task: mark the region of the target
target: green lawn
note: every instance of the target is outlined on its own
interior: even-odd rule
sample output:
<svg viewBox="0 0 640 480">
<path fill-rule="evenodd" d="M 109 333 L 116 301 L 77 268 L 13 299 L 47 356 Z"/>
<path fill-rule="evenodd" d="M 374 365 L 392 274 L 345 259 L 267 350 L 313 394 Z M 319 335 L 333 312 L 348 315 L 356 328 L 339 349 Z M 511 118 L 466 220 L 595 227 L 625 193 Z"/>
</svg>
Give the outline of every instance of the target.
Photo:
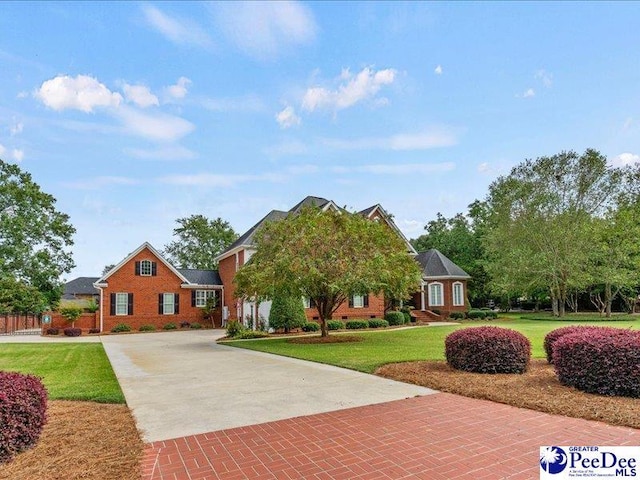
<svg viewBox="0 0 640 480">
<path fill-rule="evenodd" d="M 403 330 L 393 330 L 352 333 L 348 334 L 362 336 L 365 341 L 354 343 L 315 344 L 289 344 L 286 338 L 227 342 L 228 345 L 319 362 L 371 373 L 378 367 L 387 363 L 422 360 L 444 360 L 444 339 L 451 332 L 460 328 L 484 325 L 495 325 L 520 331 L 529 338 L 532 344 L 532 357 L 537 358 L 544 358 L 543 342 L 545 334 L 554 329 L 568 325 L 572 322 L 544 321 L 505 319 L 506 320 L 469 322 L 455 326 L 420 327 Z M 640 328 L 640 322 L 632 321 L 620 322 L 612 324 L 600 322 L 579 322 L 580 325 L 594 324 L 636 329 Z"/>
<path fill-rule="evenodd" d="M 41 377 L 48 391 L 50 399 L 83 400 L 104 403 L 125 403 L 125 399 L 102 345 L 97 343 L 84 343 L 80 344 L 62 343 L 60 344 L 0 344 L 0 370 L 32 374 Z"/>
</svg>

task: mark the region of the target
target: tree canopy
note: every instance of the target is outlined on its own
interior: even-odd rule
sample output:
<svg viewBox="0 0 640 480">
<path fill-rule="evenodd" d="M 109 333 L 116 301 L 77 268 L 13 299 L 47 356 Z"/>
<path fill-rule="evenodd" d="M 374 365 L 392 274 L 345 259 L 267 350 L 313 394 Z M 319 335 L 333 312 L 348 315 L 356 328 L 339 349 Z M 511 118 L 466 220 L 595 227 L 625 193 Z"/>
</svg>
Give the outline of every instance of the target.
<svg viewBox="0 0 640 480">
<path fill-rule="evenodd" d="M 74 229 L 69 220 L 69 216 L 55 209 L 56 200 L 53 196 L 42 191 L 32 178 L 30 174 L 22 171 L 18 166 L 0 160 L 0 278 L 8 278 L 35 288 L 45 296 L 48 303 L 53 306 L 59 299 L 62 291 L 60 281 L 61 275 L 70 271 L 74 266 L 70 248 L 73 244 Z"/>
<path fill-rule="evenodd" d="M 316 207 L 305 207 L 296 215 L 292 214 L 282 220 L 268 223 L 257 232 L 255 238 L 256 251 L 248 263 L 241 267 L 235 278 L 237 296 L 261 299 L 272 299 L 276 293 L 299 297 L 308 297 L 315 303 L 324 336 L 328 335 L 326 320 L 331 320 L 333 312 L 352 295 L 372 293 L 377 294 L 385 293 L 396 298 L 405 298 L 418 289 L 420 281 L 420 271 L 417 263 L 407 252 L 405 242 L 384 223 L 371 221 L 358 214 L 352 214 L 345 211 L 323 211 Z"/>
<path fill-rule="evenodd" d="M 225 250 L 238 236 L 228 222 L 218 218 L 212 220 L 202 215 L 192 215 L 188 217 L 175 220 L 179 227 L 174 228 L 173 235 L 178 238 L 166 245 L 163 252 L 167 259 L 180 268 L 213 269 L 218 268 L 214 258 Z"/>
</svg>

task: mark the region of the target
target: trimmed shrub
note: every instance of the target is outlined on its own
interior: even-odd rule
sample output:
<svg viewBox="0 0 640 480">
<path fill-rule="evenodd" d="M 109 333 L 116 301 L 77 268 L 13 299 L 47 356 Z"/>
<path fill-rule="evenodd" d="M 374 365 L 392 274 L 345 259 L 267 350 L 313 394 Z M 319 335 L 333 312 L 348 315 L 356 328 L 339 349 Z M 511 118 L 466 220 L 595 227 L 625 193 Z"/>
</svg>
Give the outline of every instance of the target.
<svg viewBox="0 0 640 480">
<path fill-rule="evenodd" d="M 301 297 L 297 296 L 289 296 L 280 294 L 274 296 L 269 315 L 269 326 L 276 330 L 284 330 L 285 333 L 289 333 L 292 329 L 300 328 L 307 322 Z"/>
<path fill-rule="evenodd" d="M 553 345 L 553 352 L 552 357 L 558 379 L 562 384 L 576 388 L 584 392 L 612 396 L 622 396 L 640 398 L 640 332 L 620 329 L 583 330 L 578 332 L 562 335 Z"/>
<path fill-rule="evenodd" d="M 327 326 L 328 330 L 332 331 L 333 330 L 340 330 L 345 328 L 344 322 L 343 322 L 339 320 L 330 320 L 328 321 L 327 322 Z"/>
<path fill-rule="evenodd" d="M 58 335 L 59 333 L 59 329 L 57 328 L 47 328 L 46 331 L 46 335 Z"/>
<path fill-rule="evenodd" d="M 455 320 L 459 320 L 464 319 L 465 315 L 463 312 L 453 312 L 450 314 L 450 318 Z"/>
<path fill-rule="evenodd" d="M 176 324 L 172 322 L 167 322 L 163 327 L 164 330 L 173 330 L 177 329 L 177 325 Z"/>
<path fill-rule="evenodd" d="M 304 332 L 315 332 L 320 330 L 320 326 L 318 323 L 314 322 L 306 322 L 301 327 Z"/>
<path fill-rule="evenodd" d="M 522 334 L 514 330 L 490 326 L 460 329 L 448 335 L 445 340 L 445 354 L 447 362 L 451 367 L 460 370 L 479 373 L 523 373 L 527 370 L 531 353 L 530 341 Z"/>
<path fill-rule="evenodd" d="M 90 328 L 88 332 L 90 334 L 95 334 L 100 333 L 100 329 L 98 328 Z"/>
<path fill-rule="evenodd" d="M 70 337 L 76 337 L 81 335 L 83 331 L 79 328 L 65 328 L 63 331 L 64 335 Z"/>
<path fill-rule="evenodd" d="M 498 315 L 498 313 L 494 311 L 490 310 L 484 312 L 485 314 L 485 318 L 488 319 L 497 319 Z"/>
<path fill-rule="evenodd" d="M 404 323 L 416 322 L 416 317 L 412 317 L 410 313 L 411 313 L 411 311 L 408 307 L 404 307 L 400 310 L 403 314 L 405 319 Z"/>
<path fill-rule="evenodd" d="M 226 332 L 228 337 L 234 338 L 240 334 L 244 329 L 243 325 L 238 321 L 236 320 L 232 320 L 228 322 L 227 326 L 227 330 Z"/>
<path fill-rule="evenodd" d="M 112 328 L 111 331 L 113 333 L 130 332 L 132 328 L 128 325 L 123 323 L 119 323 Z"/>
<path fill-rule="evenodd" d="M 150 324 L 140 325 L 139 330 L 141 332 L 149 332 L 157 330 L 155 329 L 157 328 L 153 325 Z"/>
<path fill-rule="evenodd" d="M 384 318 L 390 326 L 403 325 L 405 322 L 405 313 L 398 311 L 390 311 L 385 314 Z"/>
<path fill-rule="evenodd" d="M 186 321 L 182 321 L 180 324 L 180 328 L 190 328 L 191 324 L 190 322 Z"/>
<path fill-rule="evenodd" d="M 0 372 L 0 464 L 8 462 L 16 455 L 34 446 L 38 440 L 46 422 L 47 392 L 40 379 L 34 376 L 11 372 Z"/>
<path fill-rule="evenodd" d="M 191 329 L 201 329 L 203 328 L 202 324 L 201 324 L 197 322 L 192 322 L 190 326 Z"/>
<path fill-rule="evenodd" d="M 553 349 L 555 342 L 565 335 L 569 334 L 585 332 L 586 333 L 592 332 L 596 333 L 605 332 L 612 332 L 614 333 L 619 330 L 612 327 L 603 327 L 587 325 L 573 325 L 571 326 L 563 327 L 553 330 L 546 335 L 544 339 L 544 348 L 547 360 L 551 365 L 553 362 Z"/>
<path fill-rule="evenodd" d="M 237 338 L 244 339 L 252 339 L 268 337 L 269 335 L 268 333 L 263 331 L 258 331 L 246 330 L 242 332 L 241 332 Z"/>
<path fill-rule="evenodd" d="M 389 322 L 387 320 L 381 319 L 369 319 L 368 322 L 369 328 L 385 328 L 389 326 Z"/>
<path fill-rule="evenodd" d="M 486 316 L 486 312 L 481 310 L 471 310 L 467 312 L 467 318 L 472 319 L 484 319 Z"/>
<path fill-rule="evenodd" d="M 346 329 L 365 329 L 369 327 L 369 321 L 365 320 L 349 320 L 351 321 L 347 321 L 345 325 Z"/>
</svg>

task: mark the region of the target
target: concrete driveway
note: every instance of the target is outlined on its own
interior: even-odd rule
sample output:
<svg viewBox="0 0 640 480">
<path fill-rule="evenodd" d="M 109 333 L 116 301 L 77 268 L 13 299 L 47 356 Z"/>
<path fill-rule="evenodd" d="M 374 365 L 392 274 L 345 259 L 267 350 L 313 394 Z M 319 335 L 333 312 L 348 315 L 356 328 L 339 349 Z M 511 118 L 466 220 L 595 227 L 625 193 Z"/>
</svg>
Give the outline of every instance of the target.
<svg viewBox="0 0 640 480">
<path fill-rule="evenodd" d="M 367 405 L 435 393 L 429 389 L 340 368 L 215 344 L 215 340 L 225 334 L 222 330 L 200 330 L 194 331 L 102 336 L 102 342 L 145 441 L 150 442 L 243 426 Z"/>
</svg>

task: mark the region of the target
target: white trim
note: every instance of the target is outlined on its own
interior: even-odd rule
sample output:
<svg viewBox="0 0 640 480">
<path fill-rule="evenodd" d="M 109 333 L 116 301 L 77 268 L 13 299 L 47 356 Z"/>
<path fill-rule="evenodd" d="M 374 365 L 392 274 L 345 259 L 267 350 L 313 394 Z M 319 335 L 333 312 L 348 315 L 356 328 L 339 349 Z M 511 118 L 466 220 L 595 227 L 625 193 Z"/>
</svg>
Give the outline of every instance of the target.
<svg viewBox="0 0 640 480">
<path fill-rule="evenodd" d="M 423 282 L 421 282 L 421 288 L 420 292 L 421 298 L 421 311 L 425 311 L 426 310 L 425 306 L 426 302 L 425 293 L 425 283 Z"/>
<path fill-rule="evenodd" d="M 198 284 L 181 284 L 181 288 L 183 289 L 192 290 L 221 290 L 223 289 L 223 285 L 218 285 Z"/>
<path fill-rule="evenodd" d="M 470 276 L 460 276 L 444 275 L 442 276 L 422 276 L 423 280 L 427 281 L 432 280 L 467 280 L 471 278 Z"/>
<path fill-rule="evenodd" d="M 428 284 L 428 307 L 440 307 L 444 306 L 444 285 L 440 282 L 432 282 Z M 434 286 L 439 286 L 440 294 L 440 303 L 434 303 L 432 296 L 432 287 L 436 287 Z"/>
<path fill-rule="evenodd" d="M 463 282 L 457 281 L 452 284 L 452 305 L 455 306 L 464 306 L 465 302 L 464 301 L 464 286 Z M 461 301 L 458 303 L 456 303 L 456 287 L 460 285 L 460 293 Z"/>
<path fill-rule="evenodd" d="M 128 303 L 128 295 L 130 295 L 126 292 L 115 292 L 115 305 L 114 310 L 115 316 L 125 316 L 129 315 Z M 119 306 L 118 298 L 124 296 L 125 296 L 125 304 L 124 302 L 125 312 L 123 313 L 118 313 L 118 304 Z"/>
<path fill-rule="evenodd" d="M 406 244 L 411 255 L 418 255 L 418 252 L 414 248 L 406 237 L 391 218 L 380 204 L 376 204 L 373 209 L 366 217 L 370 219 L 377 210 L 380 216 L 384 219 L 387 224 L 392 227 L 395 231 Z"/>
<path fill-rule="evenodd" d="M 100 333 L 102 333 L 103 329 L 103 320 L 104 296 L 104 292 L 102 288 L 103 287 L 96 287 L 99 289 L 100 293 Z"/>
<path fill-rule="evenodd" d="M 169 293 L 163 293 L 163 301 L 162 306 L 163 304 L 162 313 L 164 315 L 175 315 L 175 293 L 167 292 Z M 170 305 L 172 307 L 172 311 L 170 313 L 168 312 L 166 307 Z M 169 297 L 171 300 L 170 302 L 166 302 Z"/>
<path fill-rule="evenodd" d="M 233 254 L 234 254 L 244 249 L 250 248 L 253 246 L 245 244 L 241 244 L 231 249 L 226 251 L 215 257 L 214 258 L 213 260 L 217 262 L 229 257 Z"/>
<path fill-rule="evenodd" d="M 352 298 L 353 307 L 351 308 L 364 308 L 364 295 L 353 295 Z M 360 300 L 360 304 L 358 305 L 356 305 L 356 298 L 359 298 Z"/>
<path fill-rule="evenodd" d="M 152 260 L 144 259 L 140 261 L 140 276 L 152 276 L 153 270 L 153 264 Z M 143 263 L 149 264 L 148 265 L 148 272 L 150 273 L 143 273 Z"/>
</svg>

